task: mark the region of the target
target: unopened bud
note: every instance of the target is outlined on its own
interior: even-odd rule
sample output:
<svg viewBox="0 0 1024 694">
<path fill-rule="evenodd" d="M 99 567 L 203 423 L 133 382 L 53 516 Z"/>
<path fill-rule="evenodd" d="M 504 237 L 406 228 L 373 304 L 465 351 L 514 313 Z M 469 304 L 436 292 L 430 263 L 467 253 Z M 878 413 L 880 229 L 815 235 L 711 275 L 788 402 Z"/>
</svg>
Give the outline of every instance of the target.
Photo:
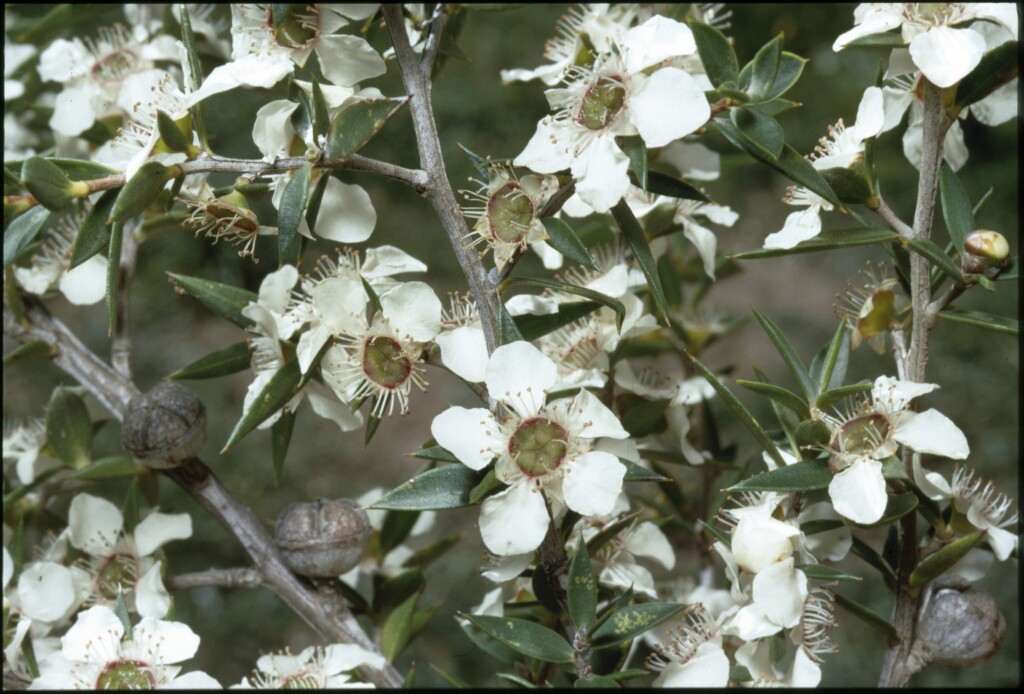
<svg viewBox="0 0 1024 694">
<path fill-rule="evenodd" d="M 914 652 L 924 663 L 935 663 L 952 667 L 963 668 L 979 664 L 989 659 L 999 650 L 1006 632 L 1006 622 L 990 595 L 974 588 L 963 576 L 947 575 L 934 580 L 927 588 L 920 608 Z"/>
<path fill-rule="evenodd" d="M 965 251 L 971 256 L 999 263 L 1006 259 L 1009 254 L 1009 246 L 1005 237 L 1000 233 L 989 230 L 977 230 L 969 235 L 964 242 Z"/>
</svg>

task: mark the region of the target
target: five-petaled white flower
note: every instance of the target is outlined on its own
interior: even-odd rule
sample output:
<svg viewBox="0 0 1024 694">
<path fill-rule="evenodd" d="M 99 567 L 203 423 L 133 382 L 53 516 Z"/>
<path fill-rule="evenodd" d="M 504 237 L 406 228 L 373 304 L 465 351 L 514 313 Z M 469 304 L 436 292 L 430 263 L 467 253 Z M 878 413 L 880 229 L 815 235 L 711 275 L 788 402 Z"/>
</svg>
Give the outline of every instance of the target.
<svg viewBox="0 0 1024 694">
<path fill-rule="evenodd" d="M 370 688 L 374 685 L 351 681 L 348 671 L 364 665 L 373 668 L 382 668 L 386 662 L 384 657 L 353 644 L 333 644 L 326 647 L 310 646 L 297 655 L 277 653 L 261 656 L 257 662 L 257 668 L 250 678 L 244 678 L 237 688 L 293 689 Z"/>
<path fill-rule="evenodd" d="M 500 422 L 488 409 L 452 407 L 435 418 L 430 429 L 435 439 L 471 469 L 480 470 L 496 458 L 496 476 L 509 488 L 483 501 L 480 522 L 483 541 L 492 553 L 505 556 L 531 552 L 541 544 L 550 522 L 546 498 L 585 516 L 603 515 L 612 512 L 626 469 L 612 454 L 593 450 L 589 441 L 603 437 L 622 439 L 629 437 L 613 413 L 587 390 L 580 390 L 576 397 L 545 404 L 546 395 L 557 379 L 557 366 L 529 342 L 516 342 L 496 348 L 488 363 L 485 381 L 489 394 L 512 410 Z"/>
</svg>

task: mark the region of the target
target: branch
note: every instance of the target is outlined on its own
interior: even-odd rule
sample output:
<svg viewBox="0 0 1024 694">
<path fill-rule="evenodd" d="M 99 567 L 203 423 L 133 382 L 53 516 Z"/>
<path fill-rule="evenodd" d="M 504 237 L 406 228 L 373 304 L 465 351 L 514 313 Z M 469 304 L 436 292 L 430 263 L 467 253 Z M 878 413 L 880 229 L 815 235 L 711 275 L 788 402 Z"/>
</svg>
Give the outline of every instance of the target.
<svg viewBox="0 0 1024 694">
<path fill-rule="evenodd" d="M 430 75 L 439 50 L 443 31 L 448 18 L 448 5 L 444 3 L 438 3 L 433 10 L 433 14 L 429 22 L 429 32 L 422 53 L 420 68 L 425 74 Z"/>
<path fill-rule="evenodd" d="M 882 197 L 878 195 L 878 206 L 875 211 L 890 227 L 904 238 L 909 239 L 914 237 L 914 233 L 913 229 L 899 218 L 894 211 L 891 210 Z"/>
<path fill-rule="evenodd" d="M 365 634 L 348 609 L 327 604 L 311 586 L 288 569 L 267 530 L 248 508 L 236 499 L 207 466 L 195 458 L 176 468 L 163 472 L 181 486 L 240 542 L 263 577 L 264 585 L 278 595 L 284 602 L 325 639 L 331 642 L 353 643 L 373 652 L 380 651 Z M 43 340 L 57 348 L 56 364 L 83 385 L 121 421 L 130 400 L 140 392 L 133 383 L 97 357 L 59 320 L 51 316 L 41 305 L 25 303 L 28 326 L 21 325 L 5 305 L 4 318 L 4 333 L 20 342 Z M 381 670 L 360 668 L 366 681 L 381 687 L 400 687 L 404 680 L 389 663 Z"/>
<path fill-rule="evenodd" d="M 220 569 L 211 569 L 207 571 L 182 574 L 174 576 L 168 576 L 164 579 L 165 587 L 170 591 L 178 591 L 201 587 L 212 587 L 254 589 L 266 587 L 263 577 L 259 572 L 252 568 L 242 568 Z"/>
</svg>

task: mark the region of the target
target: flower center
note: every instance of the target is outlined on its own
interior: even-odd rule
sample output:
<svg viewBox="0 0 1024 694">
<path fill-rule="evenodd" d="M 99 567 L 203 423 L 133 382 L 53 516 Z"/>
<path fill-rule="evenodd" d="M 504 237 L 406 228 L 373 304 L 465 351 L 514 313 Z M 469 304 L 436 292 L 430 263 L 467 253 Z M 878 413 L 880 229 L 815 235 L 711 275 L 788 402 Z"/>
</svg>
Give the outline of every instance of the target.
<svg viewBox="0 0 1024 694">
<path fill-rule="evenodd" d="M 319 34 L 319 9 L 316 4 L 287 4 L 278 6 L 274 5 L 274 9 L 268 12 L 268 22 L 279 45 L 294 49 L 308 47 L 315 42 Z M 282 13 L 275 17 L 278 12 Z"/>
<path fill-rule="evenodd" d="M 110 83 L 119 82 L 136 69 L 140 58 L 135 52 L 127 48 L 116 50 L 96 61 L 93 65 L 91 71 L 94 79 L 102 83 Z"/>
<path fill-rule="evenodd" d="M 509 439 L 508 449 L 517 466 L 528 476 L 538 476 L 543 475 L 559 467 L 566 457 L 568 434 L 563 427 L 545 418 L 539 417 L 524 420 Z"/>
<path fill-rule="evenodd" d="M 580 111 L 577 117 L 577 122 L 591 130 L 601 130 L 611 123 L 622 109 L 625 99 L 625 90 L 618 78 L 612 77 L 597 82 L 588 89 L 582 100 Z"/>
<path fill-rule="evenodd" d="M 317 678 L 310 674 L 304 672 L 289 676 L 279 683 L 280 689 L 316 689 L 323 688 L 324 684 L 320 682 Z"/>
<path fill-rule="evenodd" d="M 119 660 L 108 663 L 97 678 L 95 688 L 102 690 L 147 690 L 156 688 L 156 680 L 147 663 L 141 661 L 125 660 Z"/>
<path fill-rule="evenodd" d="M 533 203 L 517 183 L 509 182 L 500 188 L 489 197 L 487 204 L 487 216 L 493 236 L 497 241 L 516 244 L 522 243 L 535 218 L 535 208 Z"/>
<path fill-rule="evenodd" d="M 844 423 L 831 442 L 832 449 L 839 452 L 854 454 L 864 454 L 869 455 L 875 452 L 889 436 L 890 426 L 889 422 L 882 414 L 874 413 L 854 418 Z"/>
<path fill-rule="evenodd" d="M 364 344 L 362 367 L 363 372 L 369 380 L 387 389 L 395 389 L 401 386 L 409 379 L 413 368 L 410 359 L 406 357 L 400 344 L 392 338 L 380 336 L 368 337 Z"/>
<path fill-rule="evenodd" d="M 135 585 L 138 575 L 138 568 L 136 558 L 130 554 L 114 554 L 106 559 L 105 563 L 96 574 L 96 589 L 104 599 L 113 600 L 117 598 L 119 590 L 130 591 Z"/>
</svg>

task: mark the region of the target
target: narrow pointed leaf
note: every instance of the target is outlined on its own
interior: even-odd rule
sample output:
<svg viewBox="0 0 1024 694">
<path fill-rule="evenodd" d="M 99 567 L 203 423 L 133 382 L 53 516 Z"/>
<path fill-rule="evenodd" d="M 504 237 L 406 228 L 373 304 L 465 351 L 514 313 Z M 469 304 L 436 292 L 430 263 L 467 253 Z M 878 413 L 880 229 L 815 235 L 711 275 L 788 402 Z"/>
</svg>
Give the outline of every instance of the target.
<svg viewBox="0 0 1024 694">
<path fill-rule="evenodd" d="M 641 512 L 637 511 L 604 526 L 601 531 L 587 542 L 588 553 L 592 556 L 598 553 L 607 544 L 623 531 L 632 526 L 634 520 L 639 516 Z"/>
<path fill-rule="evenodd" d="M 517 277 L 506 280 L 503 284 L 503 288 L 518 285 L 522 285 L 547 289 L 558 292 L 574 294 L 599 303 L 612 308 L 616 315 L 616 326 L 620 329 L 625 316 L 625 308 L 621 302 L 597 291 L 559 281 L 539 278 L 521 278 Z"/>
<path fill-rule="evenodd" d="M 498 338 L 501 345 L 507 344 L 525 339 L 519 330 L 516 322 L 505 307 L 502 301 L 498 298 L 497 305 L 499 324 L 499 333 Z"/>
<path fill-rule="evenodd" d="M 302 379 L 302 375 L 297 360 L 293 359 L 280 368 L 270 379 L 248 409 L 243 414 L 235 426 L 222 452 L 227 450 L 269 417 L 286 405 L 294 395 Z"/>
<path fill-rule="evenodd" d="M 868 608 L 847 597 L 837 593 L 835 595 L 836 605 L 842 608 L 868 625 L 880 633 L 888 640 L 894 641 L 898 639 L 898 635 L 894 627 L 886 620 Z"/>
<path fill-rule="evenodd" d="M 777 72 L 774 83 L 767 95 L 767 99 L 776 99 L 786 92 L 799 80 L 807 60 L 793 53 L 782 51 Z"/>
<path fill-rule="evenodd" d="M 922 560 L 913 571 L 910 577 L 910 584 L 911 588 L 917 588 L 940 576 L 950 569 L 968 553 L 985 535 L 985 531 L 979 531 L 953 541 Z"/>
<path fill-rule="evenodd" d="M 730 257 L 734 259 L 755 259 L 790 255 L 836 249 L 878 244 L 896 241 L 900 238 L 896 232 L 882 229 L 851 229 L 845 230 L 824 231 L 813 239 L 805 241 L 790 249 L 756 249 L 740 253 Z"/>
<path fill-rule="evenodd" d="M 577 679 L 573 685 L 574 689 L 605 688 L 612 688 L 616 689 L 621 687 L 615 681 L 609 677 L 600 675 L 590 675 L 589 677 Z"/>
<path fill-rule="evenodd" d="M 639 481 L 662 482 L 672 482 L 671 478 L 665 476 L 625 459 L 619 458 L 620 462 L 628 469 L 623 479 L 624 482 Z"/>
<path fill-rule="evenodd" d="M 526 314 L 514 317 L 513 319 L 523 339 L 532 341 L 569 324 L 591 313 L 601 307 L 600 303 L 593 301 L 573 302 L 560 304 L 557 312 L 552 314 L 538 315 Z"/>
<path fill-rule="evenodd" d="M 480 175 L 486 178 L 490 178 L 490 170 L 493 164 L 490 160 L 477 154 L 460 143 L 457 145 L 467 156 L 475 169 Z"/>
<path fill-rule="evenodd" d="M 640 635 L 660 623 L 678 613 L 684 606 L 679 604 L 665 603 L 645 603 L 624 607 L 616 611 L 595 630 L 592 636 L 595 648 L 605 648 Z"/>
<path fill-rule="evenodd" d="M 278 222 L 278 242 L 280 263 L 284 265 L 285 259 L 292 253 L 292 244 L 296 242 L 296 237 L 305 212 L 309 191 L 309 187 L 312 171 L 311 165 L 306 165 L 296 171 L 287 184 L 281 199 Z"/>
<path fill-rule="evenodd" d="M 958 253 L 963 253 L 965 238 L 974 231 L 976 227 L 970 201 L 956 175 L 952 170 L 947 162 L 943 162 L 940 173 L 940 192 L 941 204 L 944 220 L 952 242 Z"/>
<path fill-rule="evenodd" d="M 41 205 L 37 205 L 20 215 L 9 224 L 4 233 L 4 267 L 9 266 L 33 241 L 42 227 L 50 216 L 50 211 Z"/>
<path fill-rule="evenodd" d="M 118 189 L 112 189 L 104 192 L 96 203 L 87 213 L 80 226 L 79 231 L 75 238 L 71 256 L 70 269 L 77 267 L 100 251 L 108 248 L 111 229 L 107 222 L 118 195 Z"/>
<path fill-rule="evenodd" d="M 630 171 L 629 176 L 632 183 L 648 192 L 668 197 L 709 202 L 710 198 L 704 193 L 687 182 L 665 173 L 649 169 L 647 185 L 642 187 L 634 174 Z"/>
<path fill-rule="evenodd" d="M 252 349 L 245 340 L 207 354 L 166 377 L 170 380 L 193 380 L 213 378 L 239 372 L 249 368 L 252 357 Z"/>
<path fill-rule="evenodd" d="M 788 492 L 804 492 L 827 488 L 832 480 L 833 476 L 827 462 L 822 460 L 813 460 L 800 462 L 785 466 L 750 477 L 728 488 L 728 492 L 759 491 Z"/>
<path fill-rule="evenodd" d="M 912 239 L 906 242 L 911 249 L 929 260 L 941 270 L 956 282 L 963 282 L 963 277 L 960 268 L 949 257 L 946 252 L 931 240 L 930 239 Z"/>
<path fill-rule="evenodd" d="M 849 397 L 854 396 L 860 393 L 866 393 L 871 391 L 873 385 L 869 382 L 862 382 L 839 387 L 822 392 L 816 399 L 815 404 L 818 409 L 824 410 L 843 399 Z"/>
<path fill-rule="evenodd" d="M 108 456 L 95 461 L 83 468 L 66 475 L 67 479 L 88 480 L 102 480 L 115 479 L 134 476 L 139 473 L 141 465 L 136 464 L 129 456 Z"/>
<path fill-rule="evenodd" d="M 111 226 L 111 233 L 109 241 L 106 274 L 106 311 L 108 334 L 112 334 L 114 329 L 117 315 L 118 287 L 120 279 L 120 262 L 123 239 L 123 222 L 114 222 Z M 127 306 L 122 310 L 128 310 Z"/>
<path fill-rule="evenodd" d="M 461 464 L 443 466 L 422 472 L 410 480 L 390 491 L 369 507 L 374 509 L 411 511 L 436 510 L 463 507 L 469 505 L 469 494 L 483 476 Z"/>
<path fill-rule="evenodd" d="M 192 84 L 197 88 L 202 85 L 203 79 L 201 62 L 196 47 L 196 42 L 187 6 L 182 6 L 180 12 L 181 38 L 187 60 L 187 66 L 191 79 Z M 207 147 L 207 134 L 204 114 L 201 103 L 196 103 L 190 109 L 192 124 L 203 146 Z"/>
<path fill-rule="evenodd" d="M 380 529 L 379 544 L 381 555 L 385 556 L 393 549 L 405 541 L 420 516 L 420 511 L 388 511 L 385 515 Z"/>
<path fill-rule="evenodd" d="M 287 453 L 290 443 L 296 418 L 296 412 L 283 412 L 281 416 L 271 427 L 271 458 L 275 487 L 280 485 Z"/>
<path fill-rule="evenodd" d="M 408 598 L 392 611 L 385 622 L 381 632 L 381 653 L 389 662 L 393 662 L 401 653 L 409 643 L 414 609 L 420 594 L 419 591 Z"/>
<path fill-rule="evenodd" d="M 43 340 L 33 340 L 22 344 L 4 355 L 3 360 L 3 364 L 5 367 L 13 364 L 38 358 L 54 358 L 58 353 L 58 348 L 54 345 Z"/>
<path fill-rule="evenodd" d="M 753 100 L 763 100 L 769 96 L 775 83 L 780 66 L 782 41 L 781 36 L 777 36 L 762 47 L 754 57 L 751 63 L 751 70 L 750 83 L 747 90 Z"/>
<path fill-rule="evenodd" d="M 730 82 L 734 84 L 738 83 L 739 75 L 739 67 L 735 52 L 728 38 L 718 30 L 709 25 L 697 22 L 687 22 L 693 34 L 702 64 L 711 83 L 715 86 Z"/>
<path fill-rule="evenodd" d="M 811 417 L 807 403 L 794 393 L 783 387 L 769 383 L 737 379 L 736 383 L 754 392 L 765 396 L 795 412 L 802 420 Z"/>
<path fill-rule="evenodd" d="M 816 380 L 815 396 L 828 390 L 840 387 L 845 379 L 849 358 L 850 347 L 849 342 L 849 334 L 845 322 L 840 322 L 825 354 L 820 375 Z"/>
<path fill-rule="evenodd" d="M 864 580 L 860 577 L 822 564 L 806 564 L 796 566 L 796 568 L 803 572 L 808 578 L 825 581 L 849 581 L 854 582 Z"/>
<path fill-rule="evenodd" d="M 641 137 L 637 136 L 625 136 L 617 138 L 616 140 L 620 148 L 630 161 L 629 166 L 629 171 L 634 174 L 639 187 L 646 190 L 648 183 L 648 158 L 646 145 Z"/>
<path fill-rule="evenodd" d="M 785 141 L 785 133 L 775 119 L 760 112 L 737 107 L 730 110 L 730 118 L 732 123 L 745 137 L 746 148 L 755 147 L 760 151 L 759 159 L 767 158 L 776 161 L 781 154 Z"/>
<path fill-rule="evenodd" d="M 405 104 L 406 100 L 394 100 L 386 99 L 360 101 L 344 108 L 335 116 L 327 136 L 326 158 L 330 161 L 342 160 L 355 153 L 378 133 L 392 116 Z"/>
<path fill-rule="evenodd" d="M 547 662 L 560 663 L 569 663 L 573 661 L 574 655 L 572 647 L 563 637 L 551 630 L 538 624 L 523 619 L 466 614 L 462 616 L 489 635 L 510 648 L 524 655 Z"/>
<path fill-rule="evenodd" d="M 179 288 L 195 297 L 208 308 L 218 315 L 243 328 L 252 325 L 252 321 L 241 314 L 241 310 L 250 303 L 257 303 L 258 296 L 253 292 L 232 286 L 199 278 L 171 273 L 167 273 L 171 281 Z"/>
<path fill-rule="evenodd" d="M 664 414 L 670 403 L 670 399 L 647 400 L 637 397 L 636 405 L 631 403 L 622 415 L 621 422 L 623 426 L 631 436 L 638 438 L 653 433 L 659 429 L 664 430 L 665 424 Z"/>
<path fill-rule="evenodd" d="M 419 450 L 408 455 L 414 457 L 429 460 L 458 463 L 458 459 L 445 449 L 439 446 L 434 446 Z"/>
<path fill-rule="evenodd" d="M 596 614 L 597 604 L 597 587 L 586 545 L 581 535 L 570 565 L 568 579 L 567 598 L 570 615 L 577 628 L 585 629 L 592 623 Z"/>
<path fill-rule="evenodd" d="M 939 318 L 952 322 L 973 326 L 1000 333 L 1012 335 L 1020 335 L 1019 321 L 1013 318 L 980 312 L 955 309 L 945 309 L 938 314 Z"/>
<path fill-rule="evenodd" d="M 328 112 L 328 108 L 321 89 L 315 77 L 312 81 L 311 95 L 311 102 L 313 109 L 313 116 L 314 132 L 318 141 L 320 137 L 326 135 L 330 126 L 330 122 Z"/>
<path fill-rule="evenodd" d="M 580 240 L 570 225 L 562 219 L 554 217 L 545 217 L 541 220 L 548 235 L 547 243 L 566 257 L 578 263 L 596 269 L 600 269 L 586 247 Z"/>
<path fill-rule="evenodd" d="M 481 502 L 484 497 L 488 495 L 491 491 L 506 486 L 497 477 L 492 467 L 484 477 L 483 480 L 472 489 L 469 496 L 469 503 L 474 505 Z"/>
<path fill-rule="evenodd" d="M 416 568 L 423 570 L 429 566 L 444 555 L 461 541 L 463 536 L 461 533 L 444 538 L 433 543 L 424 548 L 417 551 L 402 563 L 402 567 Z"/>
<path fill-rule="evenodd" d="M 319 215 L 319 211 L 326 188 L 330 176 L 325 174 L 320 176 L 316 183 L 312 193 L 309 197 L 305 217 L 310 232 L 316 234 L 316 223 Z"/>
<path fill-rule="evenodd" d="M 46 435 L 48 444 L 61 461 L 72 467 L 81 468 L 87 465 L 91 459 L 91 446 L 93 435 L 92 423 L 85 404 L 81 398 L 66 388 L 61 387 L 54 391 L 47 407 L 46 420 Z"/>
<path fill-rule="evenodd" d="M 701 362 L 691 354 L 686 353 L 687 357 L 698 371 L 716 391 L 725 403 L 781 468 L 785 467 L 786 463 L 777 450 L 775 445 L 767 435 L 763 428 L 749 411 L 717 377 Z"/>
<path fill-rule="evenodd" d="M 854 536 L 851 548 L 851 553 L 863 560 L 870 566 L 874 568 L 882 574 L 883 578 L 890 587 L 895 585 L 896 577 L 893 567 L 872 548 L 863 541 Z"/>
<path fill-rule="evenodd" d="M 668 323 L 668 306 L 657 271 L 657 267 L 641 227 L 630 209 L 624 200 L 620 200 L 612 209 L 612 213 L 623 235 L 630 247 L 646 279 L 657 309 L 664 323 Z"/>
<path fill-rule="evenodd" d="M 1019 73 L 1019 45 L 1017 41 L 1008 41 L 987 53 L 973 70 L 959 82 L 956 88 L 956 109 L 960 110 L 983 99 Z"/>
<path fill-rule="evenodd" d="M 781 356 L 794 378 L 800 386 L 806 398 L 810 399 L 814 396 L 815 388 L 811 381 L 809 373 L 792 346 L 779 328 L 764 314 L 752 307 L 752 311 Z"/>
</svg>

